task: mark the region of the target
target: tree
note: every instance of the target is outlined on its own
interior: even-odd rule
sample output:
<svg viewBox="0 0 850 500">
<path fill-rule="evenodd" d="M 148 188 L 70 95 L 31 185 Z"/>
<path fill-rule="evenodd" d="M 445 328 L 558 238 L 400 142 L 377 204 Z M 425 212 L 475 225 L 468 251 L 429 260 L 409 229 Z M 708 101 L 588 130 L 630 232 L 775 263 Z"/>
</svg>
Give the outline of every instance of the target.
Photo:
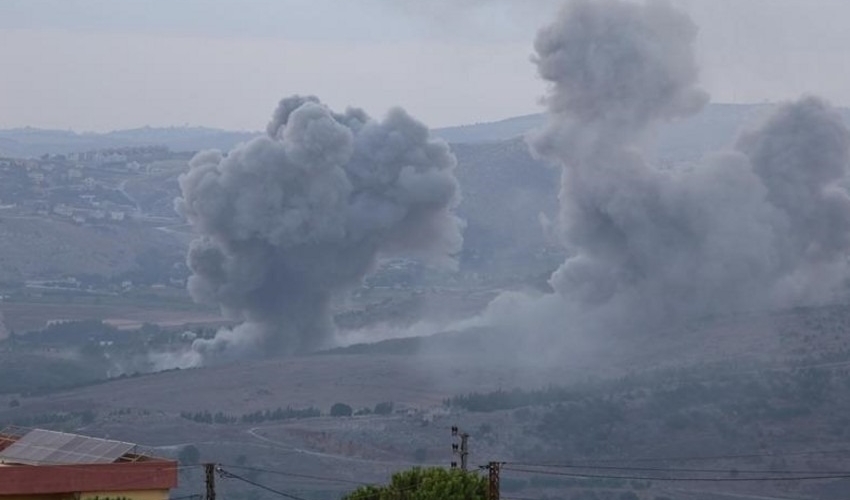
<svg viewBox="0 0 850 500">
<path fill-rule="evenodd" d="M 330 415 L 334 417 L 345 416 L 350 416 L 354 413 L 352 407 L 346 404 L 342 403 L 335 403 L 331 408 Z"/>
<path fill-rule="evenodd" d="M 486 478 L 477 474 L 456 469 L 434 468 L 415 468 L 394 474 L 389 485 L 383 486 L 363 486 L 345 496 L 342 500 L 485 500 L 487 496 L 487 482 Z"/>
<path fill-rule="evenodd" d="M 394 404 L 391 402 L 383 402 L 377 404 L 374 409 L 374 413 L 380 415 L 388 415 L 393 412 Z"/>
</svg>

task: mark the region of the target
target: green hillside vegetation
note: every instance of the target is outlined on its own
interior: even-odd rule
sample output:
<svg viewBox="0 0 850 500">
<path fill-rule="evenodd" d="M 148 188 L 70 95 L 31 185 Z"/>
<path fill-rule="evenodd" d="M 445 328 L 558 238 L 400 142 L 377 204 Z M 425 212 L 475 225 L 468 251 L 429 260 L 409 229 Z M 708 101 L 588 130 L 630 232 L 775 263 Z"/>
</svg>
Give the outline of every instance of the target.
<svg viewBox="0 0 850 500">
<path fill-rule="evenodd" d="M 393 474 L 389 484 L 385 486 L 364 486 L 344 496 L 342 500 L 485 500 L 487 496 L 487 483 L 485 477 L 472 473 L 459 470 L 447 470 L 443 468 L 415 468 Z"/>
</svg>

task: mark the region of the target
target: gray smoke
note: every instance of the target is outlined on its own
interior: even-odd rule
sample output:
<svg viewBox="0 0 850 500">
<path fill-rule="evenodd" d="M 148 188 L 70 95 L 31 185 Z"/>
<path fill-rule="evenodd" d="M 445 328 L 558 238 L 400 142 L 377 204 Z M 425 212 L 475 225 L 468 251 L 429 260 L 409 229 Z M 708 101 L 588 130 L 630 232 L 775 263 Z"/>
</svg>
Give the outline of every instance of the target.
<svg viewBox="0 0 850 500">
<path fill-rule="evenodd" d="M 431 138 L 427 128 L 400 109 L 391 110 L 382 121 L 373 120 L 360 110 L 350 109 L 343 114 L 334 113 L 315 98 L 296 96 L 281 100 L 265 135 L 239 146 L 225 155 L 215 151 L 200 152 L 190 162 L 188 171 L 179 178 L 182 194 L 175 206 L 200 236 L 192 242 L 187 258 L 192 274 L 187 287 L 195 300 L 219 305 L 228 316 L 244 322 L 233 330 L 221 330 L 214 340 L 196 340 L 192 349 L 174 363 L 186 365 L 259 353 L 271 354 L 305 352 L 325 345 L 334 331 L 330 308 L 333 297 L 360 283 L 382 253 L 412 255 L 439 265 L 452 265 L 462 243 L 460 220 L 452 213 L 459 200 L 459 189 L 453 172 L 456 162 L 446 143 Z"/>
<path fill-rule="evenodd" d="M 846 278 L 850 231 L 850 199 L 841 185 L 850 163 L 850 135 L 836 112 L 821 100 L 810 97 L 780 107 L 759 129 L 742 135 L 733 150 L 711 156 L 698 165 L 661 169 L 648 164 L 643 148 L 659 124 L 696 114 L 707 101 L 707 95 L 697 87 L 698 73 L 693 47 L 697 29 L 686 16 L 660 0 L 639 4 L 618 0 L 575 0 L 567 4 L 553 24 L 540 31 L 535 43 L 537 71 L 551 86 L 547 96 L 548 124 L 528 140 L 536 154 L 562 167 L 558 229 L 571 255 L 551 277 L 552 288 L 577 310 L 634 326 L 710 314 L 829 300 L 842 289 Z"/>
</svg>

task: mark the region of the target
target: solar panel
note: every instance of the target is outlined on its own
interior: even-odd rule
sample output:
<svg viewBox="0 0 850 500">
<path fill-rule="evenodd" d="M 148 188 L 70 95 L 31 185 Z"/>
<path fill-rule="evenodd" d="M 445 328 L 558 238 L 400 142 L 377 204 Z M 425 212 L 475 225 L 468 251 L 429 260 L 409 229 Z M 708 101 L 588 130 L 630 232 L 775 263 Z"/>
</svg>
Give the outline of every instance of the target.
<svg viewBox="0 0 850 500">
<path fill-rule="evenodd" d="M 54 431 L 34 429 L 24 435 L 15 442 L 0 452 L 0 462 L 30 465 L 55 464 L 108 463 L 114 462 L 122 456 L 134 449 L 136 445 L 130 443 L 82 436 Z"/>
</svg>

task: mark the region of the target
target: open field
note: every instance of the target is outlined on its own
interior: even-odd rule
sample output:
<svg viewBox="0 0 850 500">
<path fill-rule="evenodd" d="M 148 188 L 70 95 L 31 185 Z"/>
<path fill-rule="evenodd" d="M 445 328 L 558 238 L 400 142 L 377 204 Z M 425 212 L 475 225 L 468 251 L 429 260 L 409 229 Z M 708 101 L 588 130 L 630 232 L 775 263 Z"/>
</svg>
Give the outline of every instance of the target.
<svg viewBox="0 0 850 500">
<path fill-rule="evenodd" d="M 55 424 L 70 430 L 139 443 L 157 454 L 175 457 L 186 444 L 198 447 L 203 461 L 217 461 L 234 473 L 251 473 L 264 484 L 287 491 L 305 491 L 307 499 L 336 498 L 360 482 L 384 482 L 392 472 L 418 464 L 445 464 L 452 459 L 450 425 L 459 425 L 471 434 L 473 467 L 491 460 L 523 462 L 536 455 L 557 462 L 605 457 L 764 454 L 744 462 L 720 459 L 699 462 L 699 467 L 728 471 L 736 468 L 761 469 L 843 470 L 850 467 L 850 454 L 819 456 L 794 455 L 807 450 L 842 450 L 850 446 L 845 415 L 850 406 L 846 391 L 850 358 L 842 335 L 850 315 L 846 307 L 833 307 L 719 318 L 655 334 L 651 343 L 645 337 L 605 342 L 562 355 L 564 363 L 522 367 L 488 358 L 486 351 L 454 351 L 455 345 L 475 345 L 487 336 L 456 344 L 444 337 L 420 342 L 419 346 L 442 345 L 455 354 L 404 354 L 405 348 L 393 343 L 290 358 L 278 358 L 124 378 L 42 396 L 18 397 L 19 406 L 10 407 L 11 396 L 0 397 L 0 422 L 67 412 L 92 413 L 91 421 L 72 420 Z M 746 498 L 844 498 L 834 493 L 840 481 L 793 484 L 725 484 L 710 488 L 702 482 L 647 485 L 648 498 L 732 500 Z M 551 385 L 576 388 L 577 393 L 547 402 L 522 402 L 477 412 L 444 403 L 447 397 L 472 393 L 541 389 Z M 629 482 L 545 482 L 539 477 L 505 472 L 505 496 L 538 497 L 551 488 L 577 495 L 589 488 L 614 498 L 633 487 Z M 325 417 L 248 423 L 243 415 L 278 408 L 319 408 Z M 331 405 L 342 402 L 359 411 L 389 400 L 395 404 L 393 414 L 327 417 Z M 179 494 L 191 494 L 203 484 L 200 472 L 191 470 L 182 475 Z M 194 421 L 183 415 L 208 411 L 233 419 L 219 424 Z M 831 377 L 820 399 L 811 399 L 821 378 L 806 379 L 807 372 Z M 279 476 L 252 468 L 306 475 L 314 478 Z M 249 491 L 225 480 L 230 495 Z M 336 479 L 332 483 L 315 478 L 324 476 Z"/>
<path fill-rule="evenodd" d="M 32 331 L 42 329 L 51 322 L 88 319 L 101 320 L 122 329 L 135 329 L 146 323 L 169 327 L 185 325 L 217 325 L 225 323 L 217 309 L 199 306 L 191 302 L 184 290 L 168 290 L 142 297 L 136 296 L 123 296 L 71 294 L 24 298 L 0 302 L 0 310 L 5 328 L 19 332 Z"/>
<path fill-rule="evenodd" d="M 199 311 L 144 307 L 86 304 L 43 304 L 8 303 L 0 305 L 6 327 L 19 332 L 41 329 L 51 322 L 73 320 L 99 319 L 120 329 L 135 329 L 146 323 L 167 327 L 186 325 L 217 325 L 226 323 L 216 311 Z"/>
</svg>

